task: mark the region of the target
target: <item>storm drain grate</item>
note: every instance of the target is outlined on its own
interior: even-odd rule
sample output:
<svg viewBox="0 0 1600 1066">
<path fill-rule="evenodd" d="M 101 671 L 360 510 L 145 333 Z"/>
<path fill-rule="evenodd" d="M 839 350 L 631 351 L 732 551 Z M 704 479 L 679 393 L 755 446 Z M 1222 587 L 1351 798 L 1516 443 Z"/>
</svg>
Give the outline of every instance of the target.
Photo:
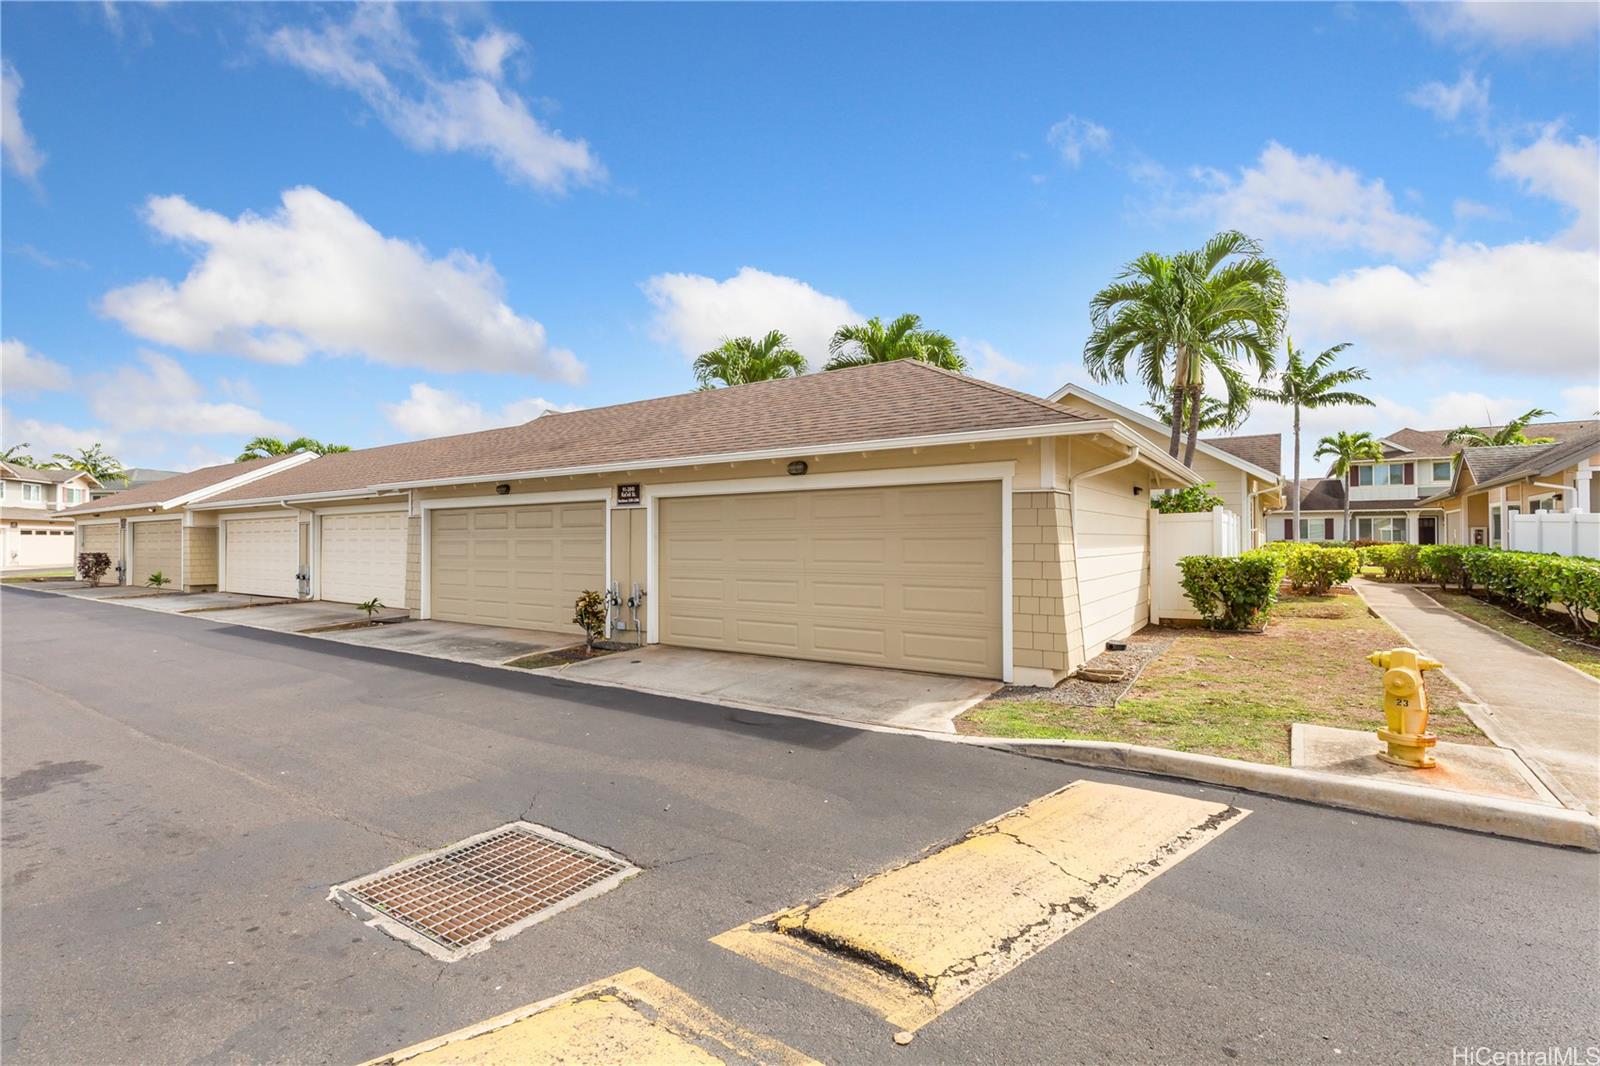
<svg viewBox="0 0 1600 1066">
<path fill-rule="evenodd" d="M 451 961 L 480 950 L 568 907 L 605 892 L 640 871 L 621 857 L 543 826 L 518 821 L 432 853 L 410 859 L 372 875 L 334 887 L 330 897 L 353 911 L 372 915 L 368 922 L 436 957 Z"/>
</svg>

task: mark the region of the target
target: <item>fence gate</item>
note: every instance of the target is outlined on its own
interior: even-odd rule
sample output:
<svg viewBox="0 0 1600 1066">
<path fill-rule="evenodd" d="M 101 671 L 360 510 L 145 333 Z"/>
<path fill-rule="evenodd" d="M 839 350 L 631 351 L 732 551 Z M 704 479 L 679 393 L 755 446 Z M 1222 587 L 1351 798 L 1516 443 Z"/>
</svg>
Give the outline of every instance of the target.
<svg viewBox="0 0 1600 1066">
<path fill-rule="evenodd" d="M 1241 523 L 1237 514 L 1218 506 L 1208 513 L 1162 514 L 1154 509 L 1150 510 L 1151 570 L 1151 623 L 1157 623 L 1163 618 L 1196 619 L 1200 617 L 1182 589 L 1179 559 L 1191 555 L 1234 556 L 1240 553 Z"/>
</svg>

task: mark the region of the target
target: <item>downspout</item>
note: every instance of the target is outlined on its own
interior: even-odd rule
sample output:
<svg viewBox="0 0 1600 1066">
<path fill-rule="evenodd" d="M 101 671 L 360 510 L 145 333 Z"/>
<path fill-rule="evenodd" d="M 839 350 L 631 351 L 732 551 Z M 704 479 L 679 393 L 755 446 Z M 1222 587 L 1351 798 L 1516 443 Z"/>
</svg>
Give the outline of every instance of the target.
<svg viewBox="0 0 1600 1066">
<path fill-rule="evenodd" d="M 1076 587 L 1074 591 L 1079 600 L 1079 614 L 1078 623 L 1080 639 L 1082 627 L 1081 572 L 1079 565 L 1078 537 L 1079 533 L 1078 482 L 1083 479 L 1104 474 L 1137 462 L 1141 454 L 1139 446 L 1134 446 L 1126 457 L 1068 477 L 1069 513 L 1071 524 L 1070 543 L 1074 573 L 1073 578 Z M 1150 580 L 1149 568 L 1147 563 L 1146 582 Z M 1088 651 L 1085 646 L 1084 653 L 1087 661 Z M 1070 659 L 1070 635 L 1069 631 L 1069 663 Z"/>
<path fill-rule="evenodd" d="M 311 574 L 308 560 L 307 564 L 299 568 L 296 574 L 298 598 L 303 599 L 311 599 Z M 312 514 L 314 523 L 314 510 L 289 504 L 286 498 L 278 500 L 278 506 L 294 511 L 297 516 L 303 513 Z M 299 532 L 298 523 L 295 532 L 297 556 L 299 551 Z M 308 554 L 313 553 L 315 549 L 310 540 L 310 531 L 308 531 Z"/>
<path fill-rule="evenodd" d="M 1263 487 L 1248 493 L 1246 499 L 1246 503 L 1252 534 L 1251 543 L 1247 545 L 1241 545 L 1241 551 L 1252 550 L 1255 546 L 1253 540 L 1255 510 L 1254 507 L 1257 497 L 1266 492 L 1275 491 L 1280 487 L 1273 485 L 1264 485 Z M 1266 518 L 1263 514 L 1263 526 L 1261 530 L 1264 541 L 1270 538 L 1265 526 Z M 1298 525 L 1296 531 L 1296 539 L 1298 539 Z M 1344 540 L 1349 541 L 1349 537 L 1345 535 Z"/>
</svg>

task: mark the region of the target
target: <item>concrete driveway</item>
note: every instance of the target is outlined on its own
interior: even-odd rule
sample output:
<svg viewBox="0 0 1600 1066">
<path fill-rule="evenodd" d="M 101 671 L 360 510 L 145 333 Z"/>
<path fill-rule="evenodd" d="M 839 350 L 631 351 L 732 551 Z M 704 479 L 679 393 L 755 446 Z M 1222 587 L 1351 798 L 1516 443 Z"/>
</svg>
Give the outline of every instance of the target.
<svg viewBox="0 0 1600 1066">
<path fill-rule="evenodd" d="M 642 966 L 727 1020 L 829 1063 L 1308 1062 L 1449 1062 L 1451 1047 L 1546 1048 L 1588 1043 L 1600 1002 L 1592 958 L 1600 914 L 1595 856 L 1155 779 L 1085 770 L 983 749 L 573 683 L 560 677 L 406 657 L 363 647 L 5 588 L 3 599 L 3 798 L 0 1052 L 7 1064 L 113 1062 L 353 1062 Z M 895 1047 L 888 1025 L 853 1003 L 710 942 L 712 937 L 915 858 L 976 825 L 1079 778 L 1248 806 L 1248 819 Z M 618 852 L 644 873 L 458 963 L 441 963 L 365 925 L 327 898 L 331 886 L 521 817 Z M 65 647 L 93 647 L 95 669 L 62 670 Z"/>
<path fill-rule="evenodd" d="M 494 665 L 525 656 L 569 646 L 582 639 L 574 634 L 498 627 L 434 620 L 413 620 L 406 623 L 316 634 L 321 638 L 352 645 L 407 653 L 458 662 Z"/>
<path fill-rule="evenodd" d="M 953 718 L 1000 687 L 997 681 L 654 645 L 553 669 L 569 679 L 759 710 L 795 712 L 832 721 L 890 725 L 954 733 Z"/>
</svg>

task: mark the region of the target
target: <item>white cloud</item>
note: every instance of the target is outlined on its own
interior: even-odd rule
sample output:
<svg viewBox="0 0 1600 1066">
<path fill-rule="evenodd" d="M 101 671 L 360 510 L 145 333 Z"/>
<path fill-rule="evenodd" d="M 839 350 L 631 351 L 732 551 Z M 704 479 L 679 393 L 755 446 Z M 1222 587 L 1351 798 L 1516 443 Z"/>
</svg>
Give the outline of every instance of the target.
<svg viewBox="0 0 1600 1066">
<path fill-rule="evenodd" d="M 1535 46 L 1559 47 L 1594 42 L 1600 27 L 1600 6 L 1587 2 L 1482 2 L 1437 2 L 1415 3 L 1411 6 L 1412 14 L 1424 28 L 1437 38 L 1515 48 Z"/>
<path fill-rule="evenodd" d="M 429 68 L 397 7 L 389 4 L 357 4 L 347 21 L 325 21 L 316 27 L 281 27 L 264 42 L 268 53 L 332 84 L 356 92 L 386 126 L 412 148 L 421 151 L 465 151 L 487 156 L 511 179 L 557 193 L 572 185 L 602 180 L 604 169 L 585 141 L 569 138 L 534 116 L 524 98 L 501 82 L 504 61 L 524 44 L 515 34 L 492 28 L 474 40 L 461 42 L 461 57 L 471 73 L 456 78 Z"/>
<path fill-rule="evenodd" d="M 1584 419 L 1600 415 L 1600 385 L 1592 382 L 1561 389 L 1559 409 L 1564 417 L 1572 419 Z"/>
<path fill-rule="evenodd" d="M 1437 358 L 1468 360 L 1490 371 L 1592 375 L 1600 345 L 1600 260 L 1591 252 L 1531 242 L 1489 247 L 1481 244 L 1446 242 L 1435 259 L 1416 272 L 1392 265 L 1356 269 L 1325 282 L 1305 280 L 1290 283 L 1288 296 L 1297 335 L 1357 342 L 1366 351 L 1413 361 Z"/>
<path fill-rule="evenodd" d="M 1447 85 L 1439 81 L 1429 82 L 1412 91 L 1406 98 L 1410 103 L 1427 111 L 1443 121 L 1453 122 L 1464 119 L 1474 123 L 1481 129 L 1487 121 L 1490 107 L 1490 79 L 1486 77 L 1480 80 L 1472 71 L 1463 71 L 1454 85 Z"/>
<path fill-rule="evenodd" d="M 35 184 L 38 180 L 37 176 L 47 157 L 38 147 L 24 125 L 20 112 L 20 97 L 23 86 L 22 79 L 12 64 L 8 60 L 0 65 L 0 150 L 3 154 L 5 165 L 21 177 Z"/>
<path fill-rule="evenodd" d="M 961 337 L 956 344 L 969 366 L 969 373 L 976 378 L 1020 389 L 1040 376 L 1040 368 L 1014 360 L 1006 356 L 990 343 L 984 340 Z"/>
<path fill-rule="evenodd" d="M 1560 239 L 1574 247 L 1592 249 L 1600 247 L 1600 151 L 1594 138 L 1580 135 L 1571 140 L 1563 139 L 1558 125 L 1544 128 L 1537 140 L 1519 149 L 1503 149 L 1497 157 L 1494 169 L 1495 175 L 1517 180 L 1526 192 L 1545 197 L 1571 209 L 1576 217 L 1573 227 Z"/>
<path fill-rule="evenodd" d="M 120 443 L 119 436 L 102 428 L 90 427 L 80 428 L 30 417 L 17 417 L 8 409 L 0 408 L 0 439 L 7 446 L 26 442 L 29 446 L 27 450 L 34 458 L 42 462 L 55 453 L 71 453 L 98 443 L 109 449 L 115 449 Z"/>
<path fill-rule="evenodd" d="M 71 374 L 65 366 L 41 355 L 19 340 L 7 339 L 0 343 L 0 389 L 9 394 L 64 390 L 71 386 Z"/>
<path fill-rule="evenodd" d="M 838 326 L 866 320 L 842 298 L 822 293 L 805 282 L 746 266 L 725 281 L 693 274 L 658 274 L 642 285 L 655 310 L 652 336 L 691 357 L 716 346 L 726 336 L 760 336 L 775 328 L 785 333 L 794 347 L 816 368 L 827 359 L 827 343 Z"/>
<path fill-rule="evenodd" d="M 1496 208 L 1467 198 L 1457 198 L 1452 205 L 1452 213 L 1457 223 L 1463 223 L 1473 220 L 1481 219 L 1486 220 L 1499 220 L 1505 217 L 1503 212 Z"/>
<path fill-rule="evenodd" d="M 1058 151 L 1063 161 L 1072 168 L 1080 167 L 1084 154 L 1103 152 L 1109 146 L 1111 134 L 1108 129 L 1090 120 L 1069 114 L 1066 118 L 1052 125 L 1047 132 L 1047 142 Z"/>
<path fill-rule="evenodd" d="M 1195 175 L 1211 189 L 1199 197 L 1192 208 L 1215 219 L 1218 223 L 1265 239 L 1280 238 L 1341 247 L 1359 247 L 1373 253 L 1408 260 L 1425 256 L 1432 246 L 1432 226 L 1422 218 L 1400 212 L 1382 179 L 1364 179 L 1360 172 L 1314 155 L 1301 155 L 1273 141 L 1262 152 L 1255 166 L 1244 167 L 1236 177 L 1211 169 L 1196 170 Z"/>
<path fill-rule="evenodd" d="M 246 438 L 257 435 L 294 436 L 293 427 L 237 402 L 213 402 L 206 399 L 203 388 L 174 358 L 151 350 L 140 353 L 141 366 L 125 365 L 98 379 L 90 390 L 89 403 L 94 416 L 116 431 L 155 430 L 165 435 L 190 436 L 225 434 Z"/>
<path fill-rule="evenodd" d="M 309 186 L 285 191 L 280 209 L 268 218 L 245 212 L 236 221 L 200 208 L 178 195 L 150 199 L 144 217 L 159 235 L 199 249 L 199 261 L 180 283 L 154 277 L 106 294 L 102 311 L 142 338 L 190 351 L 222 352 L 274 363 L 297 364 L 315 350 L 335 355 L 359 354 L 379 363 L 444 371 L 479 370 L 529 374 L 570 383 L 582 382 L 585 369 L 571 352 L 549 347 L 542 324 L 517 314 L 503 300 L 503 281 L 491 265 L 459 250 L 434 260 L 420 246 L 382 235 L 346 205 Z"/>
<path fill-rule="evenodd" d="M 424 383 L 415 383 L 410 388 L 408 398 L 396 404 L 381 404 L 381 409 L 389 422 L 412 439 L 418 439 L 457 434 L 526 423 L 547 412 L 574 410 L 572 406 L 560 405 L 535 397 L 512 401 L 493 411 L 452 391 L 439 389 Z"/>
</svg>

